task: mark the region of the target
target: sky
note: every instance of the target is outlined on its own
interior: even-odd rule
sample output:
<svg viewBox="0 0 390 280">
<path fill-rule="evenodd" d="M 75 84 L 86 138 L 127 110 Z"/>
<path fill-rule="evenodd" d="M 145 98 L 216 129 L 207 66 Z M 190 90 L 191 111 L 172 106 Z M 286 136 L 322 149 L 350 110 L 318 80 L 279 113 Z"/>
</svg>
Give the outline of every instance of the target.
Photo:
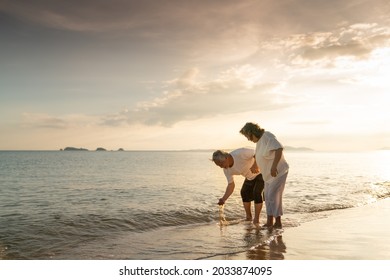
<svg viewBox="0 0 390 280">
<path fill-rule="evenodd" d="M 254 122 L 275 135 L 284 146 L 308 147 L 318 151 L 366 151 L 390 147 L 390 20 L 390 0 L 212 0 L 208 1 L 164 0 L 155 1 L 147 0 L 76 0 L 61 1 L 53 0 L 0 0 L 0 150 L 58 150 L 69 146 L 86 148 L 92 150 L 101 147 L 111 150 L 154 150 L 223 149 L 254 145 L 238 132 L 246 122 Z"/>
</svg>

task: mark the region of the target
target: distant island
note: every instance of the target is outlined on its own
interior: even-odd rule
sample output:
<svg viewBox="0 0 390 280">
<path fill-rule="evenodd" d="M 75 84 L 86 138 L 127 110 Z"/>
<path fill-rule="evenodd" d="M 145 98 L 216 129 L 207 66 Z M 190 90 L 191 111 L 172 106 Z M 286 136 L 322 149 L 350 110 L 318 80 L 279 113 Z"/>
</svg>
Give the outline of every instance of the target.
<svg viewBox="0 0 390 280">
<path fill-rule="evenodd" d="M 63 150 L 66 151 L 88 151 L 88 149 L 82 148 L 68 147 L 67 147 Z"/>
<path fill-rule="evenodd" d="M 60 151 L 89 151 L 88 149 L 84 148 L 68 147 L 67 147 L 63 149 L 60 149 Z M 107 151 L 107 149 L 100 147 L 99 147 L 94 151 L 99 151 L 97 152 L 103 151 Z M 123 148 L 119 148 L 118 151 L 124 151 L 124 149 Z"/>
</svg>

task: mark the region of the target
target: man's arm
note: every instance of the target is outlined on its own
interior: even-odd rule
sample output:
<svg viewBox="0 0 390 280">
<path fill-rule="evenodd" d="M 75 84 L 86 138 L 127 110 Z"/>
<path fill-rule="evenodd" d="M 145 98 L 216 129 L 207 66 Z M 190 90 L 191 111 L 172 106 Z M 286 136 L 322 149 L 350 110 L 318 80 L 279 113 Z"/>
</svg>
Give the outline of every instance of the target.
<svg viewBox="0 0 390 280">
<path fill-rule="evenodd" d="M 225 193 L 222 198 L 220 198 L 218 203 L 219 205 L 223 205 L 225 202 L 230 196 L 233 192 L 235 187 L 235 183 L 233 182 L 232 182 L 227 185 Z"/>
</svg>

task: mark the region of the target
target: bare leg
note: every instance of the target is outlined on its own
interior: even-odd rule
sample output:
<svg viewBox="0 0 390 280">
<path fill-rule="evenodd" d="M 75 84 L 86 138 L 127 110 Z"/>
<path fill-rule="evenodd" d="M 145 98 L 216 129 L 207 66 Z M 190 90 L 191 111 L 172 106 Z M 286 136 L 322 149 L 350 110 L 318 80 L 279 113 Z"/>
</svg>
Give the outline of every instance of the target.
<svg viewBox="0 0 390 280">
<path fill-rule="evenodd" d="M 251 202 L 243 202 L 243 204 L 246 214 L 246 219 L 247 221 L 251 221 L 252 220 L 251 207 Z"/>
<path fill-rule="evenodd" d="M 255 210 L 255 216 L 253 222 L 255 224 L 259 224 L 260 215 L 262 207 L 263 204 L 261 203 L 256 203 L 254 204 Z"/>
<path fill-rule="evenodd" d="M 275 222 L 274 227 L 277 228 L 282 228 L 281 217 L 280 215 L 279 217 L 277 217 L 275 218 Z"/>
<path fill-rule="evenodd" d="M 272 227 L 274 222 L 273 216 L 268 215 L 267 218 L 267 222 L 264 226 L 268 227 Z"/>
</svg>

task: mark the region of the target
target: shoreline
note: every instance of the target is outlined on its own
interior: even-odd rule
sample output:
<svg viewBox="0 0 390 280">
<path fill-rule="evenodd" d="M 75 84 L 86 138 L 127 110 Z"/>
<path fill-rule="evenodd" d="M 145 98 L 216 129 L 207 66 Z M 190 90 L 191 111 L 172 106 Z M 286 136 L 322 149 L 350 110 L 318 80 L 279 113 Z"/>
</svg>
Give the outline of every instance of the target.
<svg viewBox="0 0 390 280">
<path fill-rule="evenodd" d="M 236 260 L 390 260 L 390 219 L 388 218 L 390 214 L 390 197 L 376 202 L 358 207 L 341 210 L 325 218 L 304 223 L 297 227 L 285 229 L 272 235 L 271 238 L 262 243 L 249 249 L 248 251 L 232 255 L 219 256 L 211 259 Z"/>
</svg>

